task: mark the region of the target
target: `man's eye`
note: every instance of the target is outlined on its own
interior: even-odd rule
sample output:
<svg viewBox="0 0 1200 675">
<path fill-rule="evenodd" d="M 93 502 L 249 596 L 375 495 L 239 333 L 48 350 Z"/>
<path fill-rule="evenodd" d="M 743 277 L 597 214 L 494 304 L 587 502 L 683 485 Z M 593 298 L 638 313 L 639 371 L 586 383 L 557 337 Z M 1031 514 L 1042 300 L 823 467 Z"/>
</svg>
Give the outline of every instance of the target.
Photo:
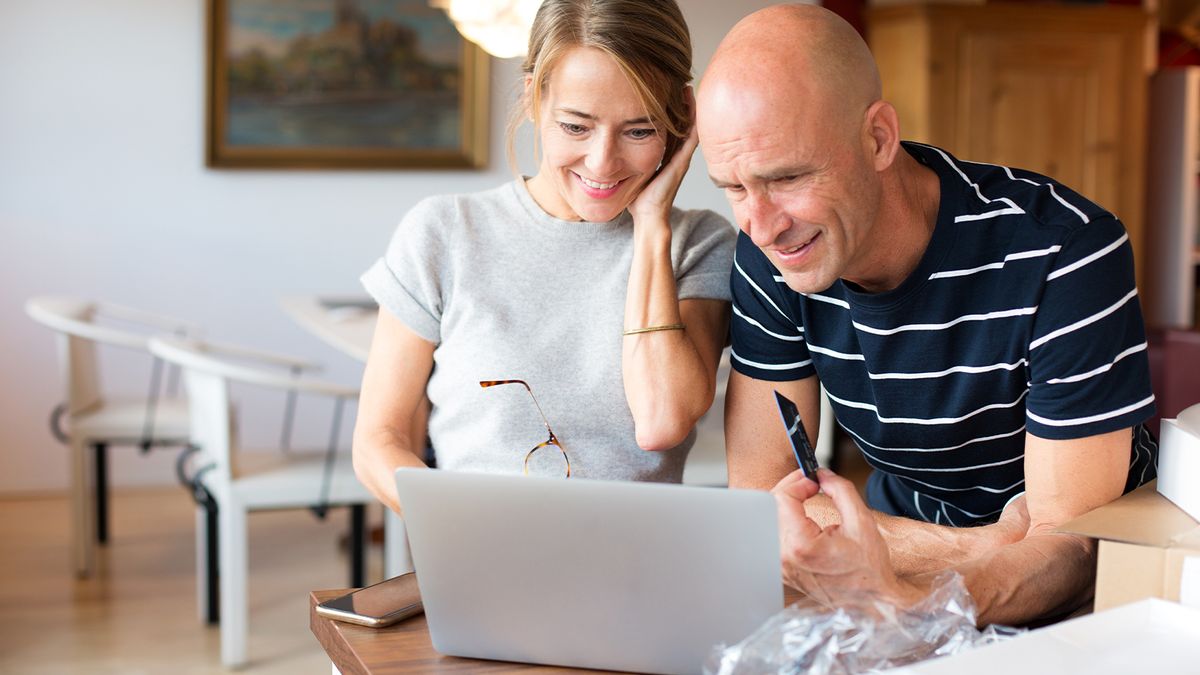
<svg viewBox="0 0 1200 675">
<path fill-rule="evenodd" d="M 570 123 L 560 122 L 559 125 L 567 134 L 574 135 L 579 135 L 586 132 L 587 128 L 581 125 Z"/>
</svg>

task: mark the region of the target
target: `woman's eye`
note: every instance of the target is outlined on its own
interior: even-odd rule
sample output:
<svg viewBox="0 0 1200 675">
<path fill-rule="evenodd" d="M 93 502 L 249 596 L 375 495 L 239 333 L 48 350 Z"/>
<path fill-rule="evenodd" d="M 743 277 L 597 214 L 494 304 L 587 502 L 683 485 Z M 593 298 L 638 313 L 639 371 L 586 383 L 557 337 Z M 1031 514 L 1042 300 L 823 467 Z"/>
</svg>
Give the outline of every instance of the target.
<svg viewBox="0 0 1200 675">
<path fill-rule="evenodd" d="M 571 123 L 561 122 L 558 124 L 567 134 L 574 135 L 579 135 L 585 133 L 588 129 L 581 125 Z"/>
<path fill-rule="evenodd" d="M 628 135 L 636 140 L 641 140 L 649 138 L 656 134 L 656 130 L 653 128 L 637 128 L 627 131 Z"/>
</svg>

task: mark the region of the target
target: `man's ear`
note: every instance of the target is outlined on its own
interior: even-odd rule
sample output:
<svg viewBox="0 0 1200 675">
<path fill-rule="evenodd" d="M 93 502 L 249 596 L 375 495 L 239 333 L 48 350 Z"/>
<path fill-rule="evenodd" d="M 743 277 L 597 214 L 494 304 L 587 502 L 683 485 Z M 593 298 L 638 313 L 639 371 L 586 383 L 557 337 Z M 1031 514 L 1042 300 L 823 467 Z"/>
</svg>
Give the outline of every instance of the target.
<svg viewBox="0 0 1200 675">
<path fill-rule="evenodd" d="M 872 159 L 876 172 L 885 170 L 890 167 L 900 147 L 899 122 L 895 108 L 888 102 L 881 100 L 872 103 L 866 112 L 864 121 L 869 142 L 867 149 Z"/>
</svg>

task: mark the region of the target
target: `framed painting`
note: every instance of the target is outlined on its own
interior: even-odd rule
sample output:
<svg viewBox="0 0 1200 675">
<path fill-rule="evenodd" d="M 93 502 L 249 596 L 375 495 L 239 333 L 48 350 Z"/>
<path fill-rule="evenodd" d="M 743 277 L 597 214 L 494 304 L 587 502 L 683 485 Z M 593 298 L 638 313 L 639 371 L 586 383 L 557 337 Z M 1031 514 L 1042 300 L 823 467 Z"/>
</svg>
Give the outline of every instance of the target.
<svg viewBox="0 0 1200 675">
<path fill-rule="evenodd" d="M 211 167 L 320 168 L 476 168 L 486 165 L 488 141 L 488 55 L 461 37 L 443 10 L 430 7 L 427 0 L 208 0 L 206 162 Z"/>
</svg>

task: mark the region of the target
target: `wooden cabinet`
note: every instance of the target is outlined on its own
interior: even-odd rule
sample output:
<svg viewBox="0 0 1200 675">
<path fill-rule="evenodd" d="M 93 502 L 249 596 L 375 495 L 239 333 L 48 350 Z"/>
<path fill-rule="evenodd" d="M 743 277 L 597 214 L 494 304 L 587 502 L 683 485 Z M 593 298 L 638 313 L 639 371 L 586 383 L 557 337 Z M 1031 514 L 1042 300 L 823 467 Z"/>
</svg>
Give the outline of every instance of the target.
<svg viewBox="0 0 1200 675">
<path fill-rule="evenodd" d="M 1148 296 L 1145 308 L 1148 324 L 1163 328 L 1200 328 L 1200 309 L 1197 290 L 1200 260 L 1200 102 L 1200 66 L 1159 71 L 1151 82 L 1147 197 L 1147 249 L 1150 259 L 1154 261 L 1147 278 Z"/>
<path fill-rule="evenodd" d="M 1143 239 L 1147 81 L 1152 67 L 1155 38 L 1153 19 L 1136 7 L 1027 4 L 952 5 L 923 4 L 871 8 L 867 13 L 868 38 L 882 76 L 884 95 L 898 110 L 903 138 L 939 145 L 962 159 L 1015 166 L 1049 175 L 1115 213 L 1128 229 L 1137 262 L 1139 287 L 1146 268 Z"/>
</svg>

